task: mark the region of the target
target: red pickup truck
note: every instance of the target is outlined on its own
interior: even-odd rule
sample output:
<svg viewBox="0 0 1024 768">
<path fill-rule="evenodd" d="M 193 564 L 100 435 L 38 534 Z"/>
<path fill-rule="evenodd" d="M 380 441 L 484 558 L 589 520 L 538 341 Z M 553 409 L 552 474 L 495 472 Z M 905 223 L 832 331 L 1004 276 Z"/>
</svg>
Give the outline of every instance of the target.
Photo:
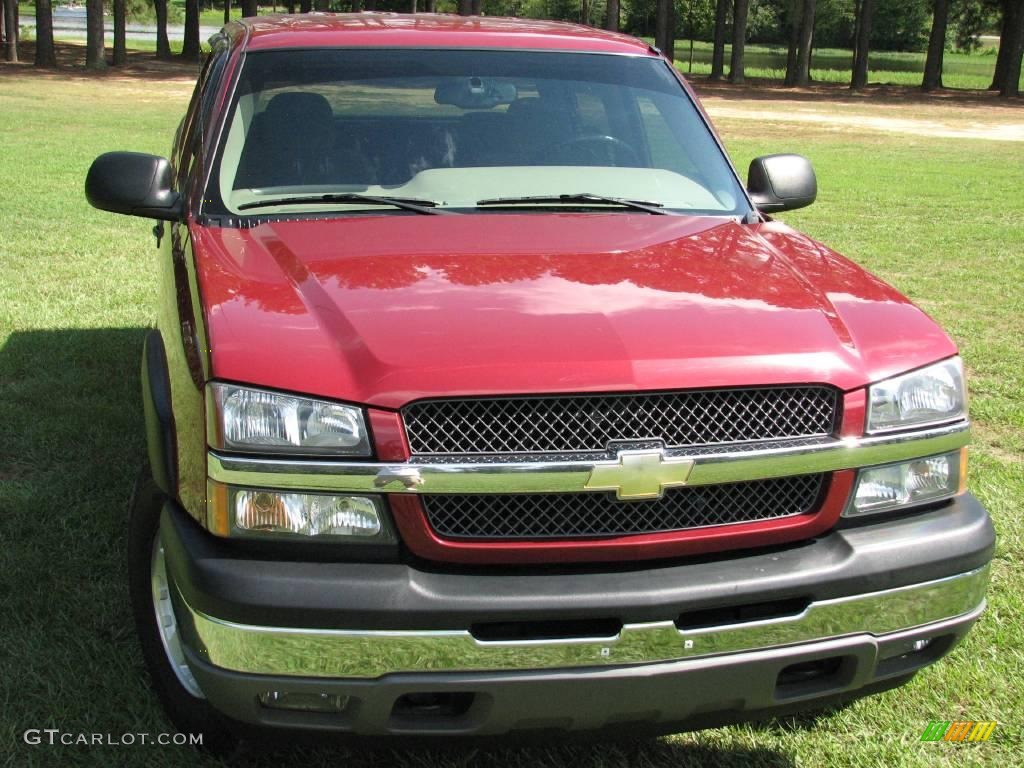
<svg viewBox="0 0 1024 768">
<path fill-rule="evenodd" d="M 523 20 L 375 14 L 244 19 L 218 34 L 168 159 L 117 151 L 97 158 L 86 180 L 86 196 L 97 208 L 157 220 L 159 303 L 141 362 L 149 458 L 135 491 L 130 523 L 130 589 L 143 650 L 155 687 L 178 728 L 225 739 L 274 728 L 373 735 L 462 736 L 611 729 L 658 733 L 766 717 L 843 701 L 900 684 L 954 648 L 983 610 L 994 536 L 989 516 L 965 487 L 969 425 L 963 368 L 952 340 L 895 289 L 770 215 L 812 203 L 817 185 L 808 160 L 792 154 L 757 158 L 743 186 L 691 89 L 659 51 L 634 38 L 573 25 Z"/>
</svg>

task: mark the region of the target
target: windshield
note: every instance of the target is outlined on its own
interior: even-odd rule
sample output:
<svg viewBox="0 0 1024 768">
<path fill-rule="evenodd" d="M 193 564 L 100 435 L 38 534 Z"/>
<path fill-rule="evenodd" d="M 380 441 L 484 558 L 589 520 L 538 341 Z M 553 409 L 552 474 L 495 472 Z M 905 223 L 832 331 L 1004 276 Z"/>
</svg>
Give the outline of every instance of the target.
<svg viewBox="0 0 1024 768">
<path fill-rule="evenodd" d="M 750 209 L 730 167 L 689 97 L 663 61 L 650 57 L 540 51 L 380 49 L 320 49 L 251 52 L 246 56 L 207 194 L 204 212 L 260 216 L 363 211 L 409 215 L 412 204 L 454 212 L 549 209 L 644 211 L 635 202 L 670 212 L 744 216 Z M 401 199 L 406 205 L 388 205 L 382 198 Z"/>
</svg>

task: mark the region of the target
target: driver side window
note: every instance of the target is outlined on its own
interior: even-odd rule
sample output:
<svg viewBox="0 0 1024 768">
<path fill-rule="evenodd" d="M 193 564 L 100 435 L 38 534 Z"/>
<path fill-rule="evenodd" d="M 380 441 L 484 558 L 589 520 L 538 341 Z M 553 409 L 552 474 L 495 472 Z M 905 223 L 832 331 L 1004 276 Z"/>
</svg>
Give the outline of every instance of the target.
<svg viewBox="0 0 1024 768">
<path fill-rule="evenodd" d="M 213 41 L 213 48 L 206 60 L 200 73 L 185 116 L 178 128 L 171 160 L 175 175 L 175 188 L 180 191 L 185 190 L 196 160 L 201 151 L 205 124 L 210 119 L 215 96 L 227 58 L 228 44 L 226 38 Z"/>
</svg>

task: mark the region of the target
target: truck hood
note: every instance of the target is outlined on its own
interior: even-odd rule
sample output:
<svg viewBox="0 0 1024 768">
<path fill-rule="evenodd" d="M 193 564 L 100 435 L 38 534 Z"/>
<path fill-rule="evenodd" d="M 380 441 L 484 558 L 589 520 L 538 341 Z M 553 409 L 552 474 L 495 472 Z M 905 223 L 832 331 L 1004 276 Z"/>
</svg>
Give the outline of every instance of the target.
<svg viewBox="0 0 1024 768">
<path fill-rule="evenodd" d="M 818 382 L 849 390 L 956 353 L 953 343 L 926 315 L 888 285 L 818 243 L 778 223 L 749 226 L 720 218 L 613 213 L 437 216 L 383 215 L 266 223 L 247 229 L 191 226 L 191 236 L 210 345 L 213 377 L 391 408 L 422 397 L 526 393 L 643 390 Z"/>
</svg>

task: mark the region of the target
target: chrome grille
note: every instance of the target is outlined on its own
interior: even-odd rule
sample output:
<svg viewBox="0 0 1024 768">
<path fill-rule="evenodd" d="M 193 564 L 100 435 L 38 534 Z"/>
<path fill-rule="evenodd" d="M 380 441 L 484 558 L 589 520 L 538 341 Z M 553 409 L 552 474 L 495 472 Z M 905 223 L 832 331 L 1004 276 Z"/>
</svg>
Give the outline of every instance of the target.
<svg viewBox="0 0 1024 768">
<path fill-rule="evenodd" d="M 463 454 L 526 454 L 606 451 L 611 443 L 657 441 L 669 448 L 781 439 L 831 434 L 837 422 L 837 391 L 824 386 L 705 390 L 658 393 L 419 401 L 401 410 L 411 450 L 414 455 Z"/>
<path fill-rule="evenodd" d="M 824 478 L 822 473 L 719 485 L 685 487 L 667 490 L 662 498 L 649 501 L 620 502 L 613 493 L 462 495 L 425 495 L 421 497 L 430 526 L 442 537 L 457 539 L 540 539 L 595 537 L 664 532 L 738 523 L 763 521 L 807 513 L 816 510 L 821 497 Z"/>
</svg>

